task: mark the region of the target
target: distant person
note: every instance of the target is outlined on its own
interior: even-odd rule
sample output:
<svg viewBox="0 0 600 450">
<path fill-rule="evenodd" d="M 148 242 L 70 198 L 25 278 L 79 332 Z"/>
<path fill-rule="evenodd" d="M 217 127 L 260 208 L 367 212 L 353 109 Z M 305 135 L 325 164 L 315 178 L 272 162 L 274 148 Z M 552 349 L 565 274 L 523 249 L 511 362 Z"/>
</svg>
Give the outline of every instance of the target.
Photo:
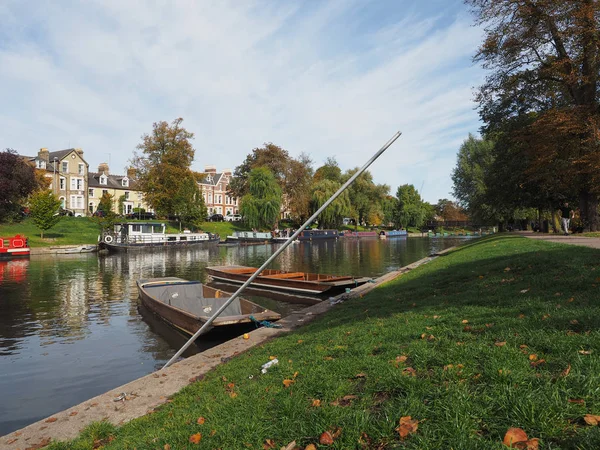
<svg viewBox="0 0 600 450">
<path fill-rule="evenodd" d="M 565 202 L 563 206 L 560 208 L 561 212 L 561 219 L 562 227 L 564 230 L 564 235 L 568 235 L 569 233 L 570 220 L 574 218 L 574 213 L 573 209 L 569 207 L 569 203 Z"/>
</svg>

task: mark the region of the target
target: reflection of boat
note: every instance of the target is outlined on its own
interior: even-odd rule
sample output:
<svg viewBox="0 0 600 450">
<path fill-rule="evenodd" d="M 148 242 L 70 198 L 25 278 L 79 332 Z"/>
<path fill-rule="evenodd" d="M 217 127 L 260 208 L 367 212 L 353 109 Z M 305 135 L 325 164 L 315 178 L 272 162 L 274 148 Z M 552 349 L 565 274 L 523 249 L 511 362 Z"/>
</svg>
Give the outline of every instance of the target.
<svg viewBox="0 0 600 450">
<path fill-rule="evenodd" d="M 207 286 L 197 281 L 189 281 L 174 277 L 168 277 L 144 280 L 138 280 L 137 285 L 142 303 L 166 322 L 190 335 L 195 333 L 217 310 L 227 299 L 231 294 Z M 272 321 L 280 319 L 280 314 L 273 312 L 243 298 L 236 298 L 212 324 L 212 327 L 220 327 L 248 323 L 265 320 Z"/>
<path fill-rule="evenodd" d="M 4 238 L 0 236 L 0 259 L 10 259 L 15 258 L 30 257 L 30 249 L 28 245 L 28 240 L 25 236 L 19 235 L 15 235 L 17 236 Z"/>
<path fill-rule="evenodd" d="M 340 236 L 344 237 L 355 238 L 369 238 L 378 237 L 378 233 L 375 231 L 355 231 L 345 230 L 344 232 L 340 233 Z"/>
<path fill-rule="evenodd" d="M 97 245 L 82 245 L 84 246 L 66 247 L 51 247 L 54 253 L 59 254 L 69 254 L 88 253 L 97 252 Z"/>
<path fill-rule="evenodd" d="M 151 223 L 126 222 L 115 224 L 113 233 L 105 233 L 100 240 L 100 246 L 109 250 L 116 251 L 126 251 L 134 249 L 141 249 L 151 247 L 164 247 L 215 244 L 219 242 L 219 235 L 210 233 L 193 233 L 165 234 L 165 223 Z"/>
<path fill-rule="evenodd" d="M 303 241 L 307 241 L 319 239 L 336 239 L 340 236 L 338 230 L 305 230 L 298 236 L 298 240 Z"/>
<path fill-rule="evenodd" d="M 27 272 L 30 260 L 21 258 L 20 259 L 8 260 L 0 259 L 0 285 L 3 282 L 13 282 L 18 283 L 22 282 L 26 280 Z"/>
<path fill-rule="evenodd" d="M 408 235 L 407 230 L 397 230 L 385 231 L 386 230 L 379 232 L 379 237 L 382 239 L 390 238 L 403 237 L 407 237 Z"/>
<path fill-rule="evenodd" d="M 367 282 L 371 279 L 366 277 L 360 278 L 355 278 L 351 276 L 340 276 L 299 272 L 292 272 L 270 269 L 266 269 L 251 283 L 251 287 L 258 288 L 273 289 L 312 294 L 320 294 L 334 290 L 342 290 L 345 288 L 351 288 Z M 206 268 L 207 273 L 216 280 L 240 284 L 243 284 L 257 269 L 252 267 L 238 266 L 215 266 Z"/>
</svg>

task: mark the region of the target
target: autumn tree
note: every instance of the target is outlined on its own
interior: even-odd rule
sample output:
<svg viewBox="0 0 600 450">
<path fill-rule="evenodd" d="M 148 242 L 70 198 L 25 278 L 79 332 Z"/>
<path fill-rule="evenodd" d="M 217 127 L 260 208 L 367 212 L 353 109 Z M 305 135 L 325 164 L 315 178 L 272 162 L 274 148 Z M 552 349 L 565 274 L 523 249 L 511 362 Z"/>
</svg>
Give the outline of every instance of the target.
<svg viewBox="0 0 600 450">
<path fill-rule="evenodd" d="M 317 220 L 319 224 L 320 228 L 337 228 L 342 224 L 343 218 L 348 216 L 351 211 L 351 205 L 348 190 L 345 190 L 321 213 Z M 312 188 L 311 199 L 311 213 L 315 212 L 341 187 L 341 183 L 330 179 L 322 179 L 314 184 Z"/>
<path fill-rule="evenodd" d="M 313 176 L 312 161 L 307 154 L 301 153 L 297 159 L 291 159 L 286 173 L 285 180 L 284 191 L 286 204 L 285 209 L 290 211 L 292 218 L 301 223 L 305 221 L 310 215 L 311 190 L 313 181 Z"/>
<path fill-rule="evenodd" d="M 385 197 L 389 192 L 389 186 L 385 185 L 378 185 L 374 183 L 372 175 L 369 171 L 364 171 L 348 188 L 348 192 L 350 204 L 350 212 L 349 217 L 355 219 L 355 224 L 364 223 L 375 225 L 380 225 L 383 221 L 383 214 L 382 203 Z M 345 182 L 358 172 L 359 168 L 349 169 L 341 178 L 341 182 Z"/>
<path fill-rule="evenodd" d="M 465 214 L 464 210 L 452 201 L 448 199 L 439 199 L 437 204 L 434 207 L 436 214 L 445 221 L 467 221 L 469 217 Z"/>
<path fill-rule="evenodd" d="M 319 182 L 325 179 L 330 180 L 337 182 L 341 182 L 342 178 L 342 172 L 337 161 L 334 157 L 328 157 L 325 161 L 325 163 L 316 170 L 314 176 L 314 181 Z"/>
<path fill-rule="evenodd" d="M 29 195 L 41 186 L 36 175 L 34 167 L 26 162 L 12 149 L 7 149 L 0 153 L 0 222 L 16 220 L 20 217 L 20 210 Z"/>
<path fill-rule="evenodd" d="M 267 167 L 258 167 L 250 171 L 248 178 L 248 186 L 249 192 L 241 198 L 240 207 L 240 211 L 245 220 L 251 228 L 262 229 L 272 229 L 276 224 L 279 217 L 281 205 L 281 189 L 273 173 Z"/>
<path fill-rule="evenodd" d="M 48 190 L 40 190 L 31 195 L 29 201 L 30 215 L 34 224 L 41 230 L 41 237 L 42 239 L 45 231 L 51 228 L 61 220 L 62 216 L 59 215 L 59 210 L 61 206 L 61 202 L 53 193 Z"/>
<path fill-rule="evenodd" d="M 556 0 L 550 1 L 528 0 L 468 0 L 478 24 L 485 26 L 485 39 L 475 58 L 490 72 L 480 90 L 477 98 L 486 133 L 509 133 L 514 143 L 507 148 L 515 149 L 515 144 L 521 144 L 527 160 L 527 174 L 538 180 L 539 189 L 560 190 L 555 196 L 568 197 L 574 193 L 579 198 L 579 206 L 587 228 L 595 231 L 599 228 L 598 201 L 600 190 L 600 141 L 599 137 L 600 117 L 600 3 L 596 0 Z M 522 124 L 518 129 L 506 127 L 516 119 Z M 550 199 L 553 194 L 549 192 L 545 196 Z M 553 186 L 549 180 L 556 180 Z"/>
<path fill-rule="evenodd" d="M 132 163 L 137 173 L 137 181 L 140 189 L 144 194 L 145 201 L 161 216 L 176 216 L 184 203 L 194 203 L 201 210 L 205 207 L 203 199 L 199 192 L 199 188 L 189 189 L 195 177 L 190 168 L 195 152 L 190 141 L 194 135 L 181 126 L 183 119 L 179 118 L 173 121 L 170 125 L 164 121 L 154 123 L 152 133 L 143 135 L 142 142 L 137 147 L 140 153 L 136 152 Z M 183 190 L 182 186 L 187 186 Z"/>
</svg>

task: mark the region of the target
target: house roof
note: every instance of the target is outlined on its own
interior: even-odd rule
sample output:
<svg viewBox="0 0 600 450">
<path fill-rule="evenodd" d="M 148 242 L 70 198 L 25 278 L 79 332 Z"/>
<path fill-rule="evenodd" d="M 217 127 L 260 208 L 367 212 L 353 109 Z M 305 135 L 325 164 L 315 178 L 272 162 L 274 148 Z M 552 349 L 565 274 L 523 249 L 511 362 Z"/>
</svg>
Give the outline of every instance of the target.
<svg viewBox="0 0 600 450">
<path fill-rule="evenodd" d="M 222 175 L 223 177 L 223 173 L 203 173 L 203 180 L 199 183 L 202 184 L 214 186 L 216 186 L 221 180 Z M 211 180 L 208 179 L 209 175 L 211 178 Z"/>
<path fill-rule="evenodd" d="M 107 175 L 107 185 L 100 184 L 100 178 L 103 173 L 88 172 L 88 188 L 101 188 L 105 189 L 109 188 L 113 189 L 130 190 L 136 190 L 137 187 L 134 179 L 129 178 L 125 175 L 112 175 L 114 174 Z M 122 186 L 122 180 L 126 177 L 129 181 L 129 186 L 127 187 Z"/>
<path fill-rule="evenodd" d="M 76 152 L 85 164 L 89 167 L 89 165 L 85 159 L 84 159 L 82 154 L 78 153 L 74 147 L 69 149 L 59 150 L 57 151 L 49 152 L 49 160 L 46 165 L 46 170 L 52 172 L 54 169 L 54 158 L 56 157 L 59 162 L 67 156 L 72 152 Z M 38 160 L 43 160 L 37 155 L 35 156 L 23 156 L 21 157 L 29 161 L 34 162 Z M 59 171 L 59 167 L 57 165 L 56 169 L 57 173 Z"/>
</svg>

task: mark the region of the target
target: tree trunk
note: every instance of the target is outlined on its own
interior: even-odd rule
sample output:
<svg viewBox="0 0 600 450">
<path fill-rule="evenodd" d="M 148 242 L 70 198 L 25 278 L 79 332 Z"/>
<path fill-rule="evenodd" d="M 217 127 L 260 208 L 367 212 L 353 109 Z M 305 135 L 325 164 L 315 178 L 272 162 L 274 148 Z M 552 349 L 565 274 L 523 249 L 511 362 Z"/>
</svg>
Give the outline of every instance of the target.
<svg viewBox="0 0 600 450">
<path fill-rule="evenodd" d="M 579 202 L 581 218 L 583 222 L 584 231 L 600 231 L 600 219 L 598 213 L 598 195 L 583 190 L 580 194 L 580 202 Z"/>
<path fill-rule="evenodd" d="M 41 230 L 41 239 L 43 239 L 43 236 L 44 232 L 45 231 Z"/>
</svg>

